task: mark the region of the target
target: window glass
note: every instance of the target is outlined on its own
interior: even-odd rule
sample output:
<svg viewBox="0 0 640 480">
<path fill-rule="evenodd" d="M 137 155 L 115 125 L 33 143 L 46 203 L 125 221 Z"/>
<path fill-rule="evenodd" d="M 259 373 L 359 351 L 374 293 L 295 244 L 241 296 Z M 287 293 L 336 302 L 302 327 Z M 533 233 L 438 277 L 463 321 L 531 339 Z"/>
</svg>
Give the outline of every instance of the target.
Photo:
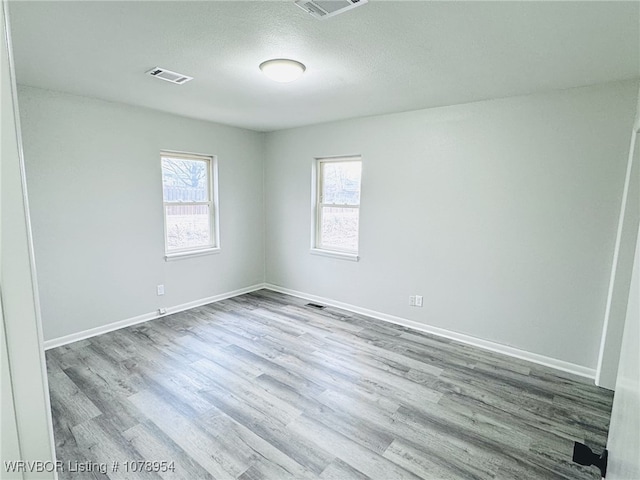
<svg viewBox="0 0 640 480">
<path fill-rule="evenodd" d="M 322 162 L 322 204 L 341 204 L 358 205 L 360 202 L 360 187 L 361 165 L 361 161 L 346 161 L 342 162 Z"/>
<path fill-rule="evenodd" d="M 197 202 L 208 201 L 209 197 L 208 186 L 208 162 L 199 160 L 189 160 L 167 157 L 162 157 L 163 184 L 163 193 L 165 202 L 181 201 L 186 202 L 199 201 Z"/>
<path fill-rule="evenodd" d="M 216 225 L 217 211 L 214 203 L 216 184 L 216 179 L 213 166 L 215 161 L 213 157 L 185 154 L 162 153 L 161 157 L 165 227 L 165 242 L 167 254 L 186 254 L 216 247 Z"/>
<path fill-rule="evenodd" d="M 319 250 L 356 254 L 358 250 L 359 234 L 359 217 L 362 163 L 359 157 L 347 157 L 345 158 L 319 159 L 316 162 L 317 187 L 315 211 L 317 217 L 315 223 L 315 248 Z"/>
<path fill-rule="evenodd" d="M 180 250 L 198 247 L 207 247 L 212 244 L 211 237 L 211 217 L 208 205 L 170 205 L 166 207 L 167 251 Z"/>
</svg>

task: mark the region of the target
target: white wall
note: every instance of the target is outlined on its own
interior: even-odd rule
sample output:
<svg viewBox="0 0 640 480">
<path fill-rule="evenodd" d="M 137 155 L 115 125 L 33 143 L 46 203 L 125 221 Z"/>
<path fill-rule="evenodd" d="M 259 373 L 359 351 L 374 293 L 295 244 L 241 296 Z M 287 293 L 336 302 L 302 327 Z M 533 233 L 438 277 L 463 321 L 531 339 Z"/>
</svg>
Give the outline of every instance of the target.
<svg viewBox="0 0 640 480">
<path fill-rule="evenodd" d="M 153 312 L 162 307 L 171 307 L 261 283 L 264 276 L 263 221 L 263 134 L 124 105 L 21 86 L 19 96 L 27 174 L 34 229 L 34 240 L 40 290 L 45 340 L 53 339 Z M 165 262 L 164 254 L 162 191 L 159 152 L 164 149 L 218 155 L 221 254 Z M 156 295 L 157 284 L 165 284 L 166 294 L 163 298 Z"/>
<path fill-rule="evenodd" d="M 623 184 L 637 82 L 628 81 L 551 93 L 352 120 L 271 133 L 261 134 L 129 106 L 26 87 L 19 92 L 46 340 L 52 339 L 260 283 L 264 280 L 263 227 L 266 221 L 266 279 L 269 283 L 503 344 L 591 369 L 595 369 Z M 222 254 L 168 262 L 163 259 L 161 188 L 158 152 L 163 148 L 219 155 Z M 310 255 L 310 175 L 313 156 L 362 153 L 364 160 L 360 257 L 357 263 Z M 408 307 L 408 295 L 425 295 L 425 308 Z M 167 295 L 156 297 L 155 285 L 165 284 Z M 263 219 L 263 157 L 266 215 Z"/>
<path fill-rule="evenodd" d="M 609 451 L 609 466 L 606 478 L 617 480 L 640 478 L 640 421 L 640 228 L 635 233 L 635 253 L 624 267 L 632 271 L 624 322 L 619 326 L 611 326 L 623 330 L 621 341 L 616 345 L 606 341 L 606 347 L 610 349 L 617 347 L 619 360 L 607 447 Z M 635 137 L 631 147 L 631 158 L 638 164 L 638 155 L 640 148 L 640 98 L 639 94 L 634 129 Z M 633 203 L 637 213 L 640 196 L 637 191 L 634 195 L 629 195 L 629 202 Z"/>
<path fill-rule="evenodd" d="M 266 279 L 269 283 L 484 339 L 592 369 L 596 364 L 623 185 L 637 86 L 635 80 L 529 96 L 352 120 L 276 132 L 267 136 L 265 173 L 266 237 Z M 363 154 L 360 263 L 310 255 L 310 168 L 314 156 Z M 408 307 L 408 295 L 424 294 L 424 308 Z"/>
<path fill-rule="evenodd" d="M 2 312 L 2 303 L 0 298 L 0 405 L 0 424 L 2 427 L 0 430 L 0 470 L 6 478 L 8 473 L 5 462 L 9 462 L 22 459 L 19 442 L 16 411 L 14 401 L 14 395 L 10 370 L 9 366 L 8 347 L 5 336 L 5 324 Z M 16 473 L 15 478 L 19 479 L 23 478 L 21 474 Z M 48 407 L 43 401 L 43 409 Z"/>
<path fill-rule="evenodd" d="M 39 325 L 37 297 L 33 275 L 32 253 L 24 185 L 24 171 L 19 152 L 18 135 L 18 123 L 14 113 L 14 84 L 5 17 L 6 2 L 0 4 L 0 51 L 1 122 L 0 189 L 0 324 L 0 351 L 2 393 L 0 406 L 2 427 L 0 459 L 0 478 L 54 478 L 53 473 L 7 473 L 4 461 L 18 460 L 48 462 L 54 458 L 48 393 Z"/>
<path fill-rule="evenodd" d="M 640 146 L 637 139 L 637 130 L 633 129 L 629 152 L 624 194 L 620 211 L 615 249 L 613 253 L 613 259 L 598 362 L 596 384 L 606 388 L 613 389 L 615 385 L 619 360 L 631 280 L 634 254 L 640 217 Z M 638 110 L 640 113 L 640 95 L 638 101 Z"/>
<path fill-rule="evenodd" d="M 607 447 L 609 451 L 609 462 L 607 474 L 607 479 L 614 480 L 626 480 L 640 478 L 640 407 L 640 251 L 640 241 L 636 246 L 632 275 L 632 280 L 625 323 L 615 392 Z"/>
</svg>

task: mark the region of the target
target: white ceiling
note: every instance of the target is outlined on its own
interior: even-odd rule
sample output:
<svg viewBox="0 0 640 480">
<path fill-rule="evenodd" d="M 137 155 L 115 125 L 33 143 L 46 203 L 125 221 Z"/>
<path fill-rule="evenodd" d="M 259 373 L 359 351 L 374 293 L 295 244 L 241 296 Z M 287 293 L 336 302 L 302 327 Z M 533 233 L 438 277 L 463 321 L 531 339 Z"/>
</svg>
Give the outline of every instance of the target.
<svg viewBox="0 0 640 480">
<path fill-rule="evenodd" d="M 320 22 L 294 5 L 293 1 L 123 2 L 78 1 L 10 2 L 10 16 L 18 83 L 136 105 L 256 130 L 266 131 L 354 117 L 470 102 L 631 78 L 639 76 L 639 29 L 640 2 L 455 2 L 370 0 L 368 4 Z M 287 56 L 307 65 L 305 76 L 291 84 L 278 84 L 265 78 L 257 67 L 263 60 Z M 158 65 L 196 78 L 180 86 L 146 76 L 144 72 Z"/>
</svg>

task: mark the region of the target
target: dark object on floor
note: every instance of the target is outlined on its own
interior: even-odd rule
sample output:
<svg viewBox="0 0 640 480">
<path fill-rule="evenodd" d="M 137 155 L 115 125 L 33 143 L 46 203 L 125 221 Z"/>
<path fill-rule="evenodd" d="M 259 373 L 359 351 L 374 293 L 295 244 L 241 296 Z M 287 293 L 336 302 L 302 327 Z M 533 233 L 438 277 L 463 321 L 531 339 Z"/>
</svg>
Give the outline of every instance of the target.
<svg viewBox="0 0 640 480">
<path fill-rule="evenodd" d="M 574 443 L 573 462 L 587 466 L 594 465 L 600 469 L 603 478 L 606 477 L 608 454 L 608 452 L 605 448 L 601 455 L 596 454 L 587 446 L 578 442 Z"/>
</svg>

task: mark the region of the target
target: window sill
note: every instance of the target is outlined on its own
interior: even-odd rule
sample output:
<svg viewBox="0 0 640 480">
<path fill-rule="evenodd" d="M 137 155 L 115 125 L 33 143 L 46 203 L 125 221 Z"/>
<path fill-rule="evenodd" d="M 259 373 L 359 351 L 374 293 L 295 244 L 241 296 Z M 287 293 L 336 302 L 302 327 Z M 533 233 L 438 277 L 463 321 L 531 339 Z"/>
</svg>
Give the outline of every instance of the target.
<svg viewBox="0 0 640 480">
<path fill-rule="evenodd" d="M 316 255 L 323 256 L 345 260 L 354 261 L 356 262 L 359 261 L 359 257 L 357 254 L 349 253 L 312 248 L 309 253 Z"/>
<path fill-rule="evenodd" d="M 213 247 L 215 248 L 210 248 L 194 251 L 183 252 L 167 254 L 165 256 L 165 261 L 171 261 L 194 257 L 216 254 L 220 253 L 221 249 L 218 247 Z"/>
</svg>

